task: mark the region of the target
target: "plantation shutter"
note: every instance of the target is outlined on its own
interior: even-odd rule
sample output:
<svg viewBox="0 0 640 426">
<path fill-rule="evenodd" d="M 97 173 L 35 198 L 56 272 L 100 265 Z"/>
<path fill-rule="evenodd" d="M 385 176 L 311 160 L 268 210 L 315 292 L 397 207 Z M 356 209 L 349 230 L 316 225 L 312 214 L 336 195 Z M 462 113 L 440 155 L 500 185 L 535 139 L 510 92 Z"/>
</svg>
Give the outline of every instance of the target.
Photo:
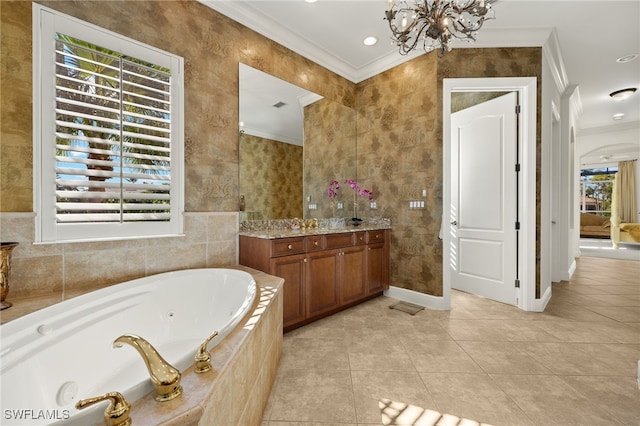
<svg viewBox="0 0 640 426">
<path fill-rule="evenodd" d="M 55 34 L 55 145 L 56 223 L 93 223 L 100 222 L 117 223 L 147 221 L 169 221 L 171 216 L 171 73 L 169 69 L 123 55 L 60 33 Z"/>
</svg>

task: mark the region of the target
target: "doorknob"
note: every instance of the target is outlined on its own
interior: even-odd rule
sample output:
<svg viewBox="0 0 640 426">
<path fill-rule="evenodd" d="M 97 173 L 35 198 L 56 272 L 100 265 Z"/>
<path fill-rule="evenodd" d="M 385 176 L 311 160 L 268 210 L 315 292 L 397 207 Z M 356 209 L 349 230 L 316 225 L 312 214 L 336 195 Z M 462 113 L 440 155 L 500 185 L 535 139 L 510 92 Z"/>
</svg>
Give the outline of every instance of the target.
<svg viewBox="0 0 640 426">
<path fill-rule="evenodd" d="M 455 220 L 451 222 L 451 226 L 452 225 L 456 226 L 457 224 L 457 220 L 456 222 Z"/>
</svg>

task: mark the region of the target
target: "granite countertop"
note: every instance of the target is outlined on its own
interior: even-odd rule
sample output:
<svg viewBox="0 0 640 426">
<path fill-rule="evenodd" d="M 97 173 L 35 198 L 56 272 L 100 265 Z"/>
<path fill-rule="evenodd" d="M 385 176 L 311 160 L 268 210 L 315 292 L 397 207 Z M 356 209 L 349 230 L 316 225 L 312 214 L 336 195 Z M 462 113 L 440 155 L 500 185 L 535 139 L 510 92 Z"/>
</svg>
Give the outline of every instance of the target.
<svg viewBox="0 0 640 426">
<path fill-rule="evenodd" d="M 336 228 L 311 228 L 295 230 L 287 230 L 283 229 L 271 230 L 259 230 L 243 231 L 239 232 L 239 235 L 265 239 L 272 239 L 298 237 L 312 235 L 322 235 L 344 233 L 350 233 L 362 231 L 367 231 L 385 229 L 391 229 L 391 225 L 371 224 L 364 223 L 359 226 L 348 226 Z"/>
</svg>

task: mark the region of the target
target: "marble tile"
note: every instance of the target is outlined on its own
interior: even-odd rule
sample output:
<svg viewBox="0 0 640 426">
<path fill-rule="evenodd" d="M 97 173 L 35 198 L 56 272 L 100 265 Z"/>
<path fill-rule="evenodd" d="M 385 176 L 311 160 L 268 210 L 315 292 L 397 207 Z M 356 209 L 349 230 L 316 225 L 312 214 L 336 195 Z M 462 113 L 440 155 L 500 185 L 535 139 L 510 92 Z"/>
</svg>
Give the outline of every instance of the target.
<svg viewBox="0 0 640 426">
<path fill-rule="evenodd" d="M 545 366 L 540 360 L 524 351 L 518 343 L 496 341 L 492 342 L 460 341 L 459 344 L 468 355 L 487 373 L 504 374 L 549 374 L 549 370 Z"/>
<path fill-rule="evenodd" d="M 384 399 L 401 402 L 403 404 L 412 405 L 432 409 L 436 408 L 434 401 L 417 372 L 379 371 L 351 371 L 358 423 L 381 422 L 380 401 Z"/>
<path fill-rule="evenodd" d="M 456 341 L 414 341 L 406 345 L 407 351 L 417 371 L 422 372 L 482 372 L 477 363 L 464 351 Z"/>
<path fill-rule="evenodd" d="M 270 421 L 293 421 L 331 423 L 356 423 L 356 414 L 350 374 L 340 371 L 306 370 L 280 370 L 272 395 L 272 401 Z"/>
<path fill-rule="evenodd" d="M 358 424 L 453 426 L 489 424 L 498 425 L 640 425 L 638 413 L 637 362 L 640 358 L 640 323 L 625 323 L 590 310 L 593 306 L 629 306 L 625 299 L 636 297 L 610 280 L 612 268 L 622 276 L 633 277 L 624 268 L 634 268 L 632 263 L 612 264 L 598 260 L 594 262 L 598 267 L 581 274 L 581 269 L 592 263 L 583 257 L 570 283 L 554 285 L 552 298 L 545 313 L 526 312 L 465 293 L 452 291 L 452 311 L 432 311 L 427 309 L 414 316 L 394 312 L 387 307 L 397 300 L 381 297 L 286 334 L 284 339 L 291 351 L 300 342 L 297 353 L 304 354 L 304 347 L 310 347 L 305 339 L 345 342 L 350 359 L 349 366 Z M 402 367 L 403 353 L 408 357 L 426 388 L 428 397 L 421 401 L 420 386 L 414 379 L 414 371 Z M 263 426 L 283 425 L 271 416 L 263 417 Z M 270 404 L 283 398 L 277 385 L 270 396 Z M 291 421 L 302 424 L 320 421 L 308 417 Z M 321 424 L 339 425 L 352 422 L 351 418 Z M 374 411 L 376 398 L 379 412 Z M 295 366 L 302 369 L 304 362 Z M 319 365 L 314 359 L 311 365 Z"/>
<path fill-rule="evenodd" d="M 530 425 L 534 424 L 513 400 L 504 393 L 488 375 L 484 374 L 440 373 L 419 373 L 436 403 L 438 409 L 441 413 L 451 415 L 484 424 L 501 425 Z"/>
<path fill-rule="evenodd" d="M 610 416 L 620 422 L 626 425 L 640 425 L 640 405 L 638 402 L 638 385 L 635 377 L 627 377 L 577 376 L 562 377 L 561 379 L 579 391 L 592 401 L 597 401 Z M 635 388 L 635 395 L 629 391 Z"/>
<path fill-rule="evenodd" d="M 490 375 L 503 392 L 516 403 L 535 424 L 542 425 L 583 425 L 587 424 L 594 425 L 621 425 L 601 404 L 589 398 L 558 376 L 550 375 Z"/>
<path fill-rule="evenodd" d="M 293 337 L 284 339 L 283 348 L 283 355 L 280 362 L 280 368 L 284 370 L 295 369 L 348 370 L 349 370 L 349 360 L 348 347 L 345 340 L 332 338 L 322 338 Z"/>
</svg>

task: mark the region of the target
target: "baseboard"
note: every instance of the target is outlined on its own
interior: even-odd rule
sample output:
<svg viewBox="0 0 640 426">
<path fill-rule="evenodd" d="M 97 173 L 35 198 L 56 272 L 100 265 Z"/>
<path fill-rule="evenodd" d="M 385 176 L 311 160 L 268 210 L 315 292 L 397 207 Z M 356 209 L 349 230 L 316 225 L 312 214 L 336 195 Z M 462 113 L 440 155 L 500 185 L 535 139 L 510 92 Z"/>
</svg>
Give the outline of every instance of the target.
<svg viewBox="0 0 640 426">
<path fill-rule="evenodd" d="M 577 266 L 575 258 L 574 258 L 569 268 L 568 273 L 568 279 L 570 280 L 572 277 L 575 271 Z"/>
<path fill-rule="evenodd" d="M 535 300 L 533 305 L 531 311 L 536 312 L 543 312 L 546 308 L 547 305 L 551 298 L 552 292 L 552 288 L 553 284 L 549 286 L 548 286 L 544 294 L 542 294 L 540 299 Z M 575 265 L 575 260 L 574 263 Z"/>
<path fill-rule="evenodd" d="M 438 310 L 450 310 L 450 300 L 445 300 L 445 298 L 440 296 L 434 296 L 399 287 L 390 286 L 388 290 L 384 291 L 384 295 L 393 298 L 403 301 L 426 307 L 427 308 Z"/>
</svg>

